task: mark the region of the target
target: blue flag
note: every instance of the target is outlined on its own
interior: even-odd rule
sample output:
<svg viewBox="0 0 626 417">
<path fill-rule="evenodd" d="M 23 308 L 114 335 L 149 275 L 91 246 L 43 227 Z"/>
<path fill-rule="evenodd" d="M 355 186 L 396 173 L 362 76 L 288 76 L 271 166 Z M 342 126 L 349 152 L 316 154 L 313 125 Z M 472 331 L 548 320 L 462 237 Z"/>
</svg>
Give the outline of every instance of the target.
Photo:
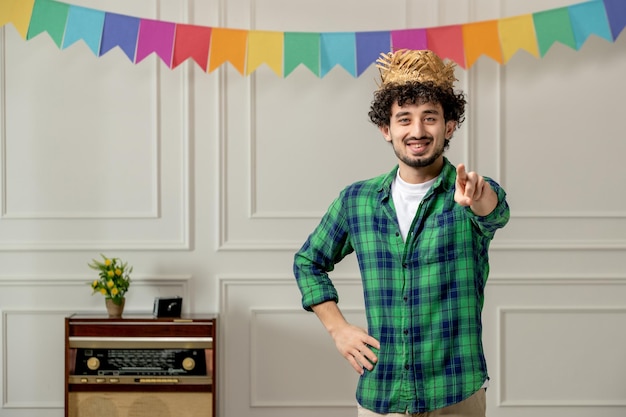
<svg viewBox="0 0 626 417">
<path fill-rule="evenodd" d="M 97 56 L 99 56 L 100 45 L 104 23 L 105 13 L 101 11 L 78 6 L 70 5 L 70 6 L 62 49 L 64 49 L 70 46 L 76 42 L 82 39 L 93 52 Z"/>
</svg>

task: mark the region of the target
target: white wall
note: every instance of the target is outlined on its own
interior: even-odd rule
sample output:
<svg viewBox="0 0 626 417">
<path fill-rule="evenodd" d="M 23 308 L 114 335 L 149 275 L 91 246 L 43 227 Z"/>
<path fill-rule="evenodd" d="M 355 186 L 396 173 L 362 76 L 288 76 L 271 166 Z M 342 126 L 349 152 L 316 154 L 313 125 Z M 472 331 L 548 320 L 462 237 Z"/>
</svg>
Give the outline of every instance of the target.
<svg viewBox="0 0 626 417">
<path fill-rule="evenodd" d="M 63 415 L 63 318 L 72 311 L 104 311 L 104 300 L 90 294 L 88 261 L 100 252 L 127 260 L 136 267 L 126 311 L 149 312 L 154 296 L 182 295 L 185 313 L 220 313 L 219 412 L 220 417 L 355 416 L 353 394 L 356 378 L 314 316 L 303 312 L 291 271 L 292 257 L 338 191 L 350 182 L 388 171 L 395 162 L 391 150 L 366 117 L 377 72 L 373 67 L 356 80 L 338 67 L 321 80 L 302 67 L 283 79 L 264 66 L 246 78 L 227 65 L 208 75 L 190 63 L 170 71 L 154 55 L 135 66 L 117 49 L 97 59 L 82 42 L 60 52 L 46 33 L 26 43 L 9 24 L 0 33 L 0 163 L 2 211 L 0 221 L 0 366 L 2 370 L 0 416 L 57 417 Z M 492 381 L 487 397 L 490 417 L 623 416 L 626 412 L 626 278 L 622 261 L 626 247 L 626 218 L 622 163 L 626 149 L 623 133 L 626 59 L 626 37 L 611 43 L 592 37 L 579 52 L 557 44 L 541 60 L 521 51 L 503 67 L 483 57 L 470 71 L 458 70 L 459 85 L 469 96 L 468 119 L 454 138 L 448 157 L 501 182 L 508 192 L 513 218 L 492 244 L 492 268 L 484 314 L 485 340 Z M 448 25 L 517 15 L 573 4 L 577 1 L 451 0 L 324 0 L 312 2 L 270 0 L 74 1 L 70 3 L 141 17 L 222 27 L 314 32 L 381 30 Z M 333 273 L 347 317 L 364 325 L 362 299 L 356 262 L 350 257 Z"/>
</svg>

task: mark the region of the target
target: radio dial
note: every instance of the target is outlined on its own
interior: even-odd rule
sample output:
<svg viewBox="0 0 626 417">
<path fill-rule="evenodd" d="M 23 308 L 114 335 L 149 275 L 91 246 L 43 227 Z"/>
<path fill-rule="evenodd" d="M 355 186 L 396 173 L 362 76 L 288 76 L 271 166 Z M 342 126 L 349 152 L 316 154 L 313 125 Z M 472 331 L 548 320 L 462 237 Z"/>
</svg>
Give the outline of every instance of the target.
<svg viewBox="0 0 626 417">
<path fill-rule="evenodd" d="M 96 370 L 99 368 L 100 364 L 100 362 L 98 358 L 94 357 L 90 357 L 87 361 L 87 367 L 91 370 Z"/>
<path fill-rule="evenodd" d="M 183 360 L 182 365 L 185 370 L 189 371 L 195 368 L 195 362 L 193 358 L 188 357 Z"/>
</svg>

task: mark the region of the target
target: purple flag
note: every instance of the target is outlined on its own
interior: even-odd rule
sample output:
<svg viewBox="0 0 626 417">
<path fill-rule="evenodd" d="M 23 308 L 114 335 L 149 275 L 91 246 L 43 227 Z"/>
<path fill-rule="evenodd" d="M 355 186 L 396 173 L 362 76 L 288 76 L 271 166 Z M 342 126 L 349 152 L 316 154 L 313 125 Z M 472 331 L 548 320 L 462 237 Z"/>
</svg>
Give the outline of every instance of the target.
<svg viewBox="0 0 626 417">
<path fill-rule="evenodd" d="M 613 40 L 617 39 L 617 38 L 626 25 L 626 1 L 622 0 L 604 0 L 604 4 L 611 29 Z"/>
<path fill-rule="evenodd" d="M 377 32 L 356 32 L 356 39 L 357 71 L 357 76 L 361 75 L 370 65 L 376 61 L 380 54 L 389 52 L 391 46 L 390 37 L 390 32 L 386 31 L 381 31 Z"/>
<path fill-rule="evenodd" d="M 132 62 L 134 62 L 138 31 L 140 21 L 138 18 L 106 12 L 105 17 L 99 56 L 103 55 L 114 47 L 119 46 Z"/>
</svg>

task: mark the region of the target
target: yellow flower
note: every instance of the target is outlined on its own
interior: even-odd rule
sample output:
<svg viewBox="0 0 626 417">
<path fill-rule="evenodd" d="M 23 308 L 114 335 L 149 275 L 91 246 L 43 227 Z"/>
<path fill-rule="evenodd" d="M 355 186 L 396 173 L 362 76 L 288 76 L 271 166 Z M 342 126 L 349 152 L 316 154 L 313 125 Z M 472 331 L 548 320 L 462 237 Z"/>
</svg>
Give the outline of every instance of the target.
<svg viewBox="0 0 626 417">
<path fill-rule="evenodd" d="M 92 259 L 92 262 L 87 264 L 90 268 L 98 271 L 99 278 L 87 283 L 92 287 L 92 294 L 100 293 L 109 298 L 117 299 L 124 296 L 129 288 L 131 280 L 130 274 L 132 273 L 133 268 L 118 258 L 109 258 L 101 254 L 101 260 Z"/>
</svg>

